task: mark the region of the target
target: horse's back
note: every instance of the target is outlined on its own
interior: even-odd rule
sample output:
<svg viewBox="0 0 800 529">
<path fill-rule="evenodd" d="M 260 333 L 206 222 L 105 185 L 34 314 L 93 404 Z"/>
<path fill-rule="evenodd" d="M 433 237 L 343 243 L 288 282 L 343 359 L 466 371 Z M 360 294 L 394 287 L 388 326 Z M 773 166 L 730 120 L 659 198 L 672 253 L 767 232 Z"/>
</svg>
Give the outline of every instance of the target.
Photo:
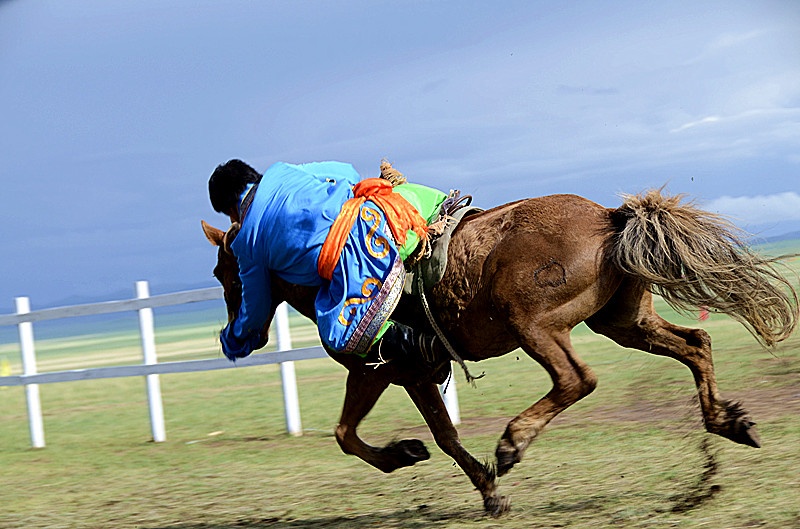
<svg viewBox="0 0 800 529">
<path fill-rule="evenodd" d="M 457 260 L 452 270 L 448 269 L 450 275 L 466 273 L 469 277 L 486 270 L 487 266 L 510 260 L 545 263 L 556 261 L 565 266 L 577 266 L 588 258 L 594 260 L 602 250 L 603 244 L 614 229 L 609 209 L 580 196 L 568 194 L 557 194 L 521 200 L 493 208 L 465 219 L 455 232 L 448 254 L 449 258 Z"/>
<path fill-rule="evenodd" d="M 454 233 L 449 249 L 447 272 L 433 291 L 439 313 L 446 326 L 461 337 L 462 345 L 473 351 L 468 356 L 493 356 L 514 348 L 514 340 L 507 327 L 509 319 L 521 318 L 533 323 L 532 314 L 542 322 L 549 318 L 552 325 L 575 325 L 595 311 L 607 300 L 619 279 L 603 258 L 605 242 L 614 229 L 609 210 L 583 197 L 562 194 L 526 199 L 503 205 L 465 219 Z"/>
</svg>

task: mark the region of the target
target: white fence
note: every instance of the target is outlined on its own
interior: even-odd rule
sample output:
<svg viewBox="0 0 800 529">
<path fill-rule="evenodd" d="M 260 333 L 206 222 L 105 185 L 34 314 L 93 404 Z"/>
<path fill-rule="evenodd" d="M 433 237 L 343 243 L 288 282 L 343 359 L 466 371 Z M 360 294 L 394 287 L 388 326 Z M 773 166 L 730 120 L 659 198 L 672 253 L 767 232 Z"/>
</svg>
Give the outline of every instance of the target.
<svg viewBox="0 0 800 529">
<path fill-rule="evenodd" d="M 135 284 L 136 299 L 61 307 L 31 311 L 28 297 L 16 298 L 16 314 L 0 315 L 0 325 L 18 325 L 23 374 L 0 377 L 0 386 L 25 386 L 31 441 L 33 448 L 43 448 L 45 444 L 44 429 L 39 392 L 39 384 L 109 378 L 145 376 L 152 436 L 154 442 L 164 442 L 166 438 L 159 375 L 245 367 L 279 363 L 281 374 L 287 432 L 293 435 L 302 435 L 302 431 L 294 361 L 328 357 L 321 346 L 291 349 L 287 304 L 279 305 L 274 321 L 278 352 L 255 354 L 233 363 L 224 358 L 188 361 L 158 363 L 155 342 L 153 308 L 220 299 L 222 295 L 222 287 L 202 289 L 154 296 L 150 296 L 147 281 L 140 281 Z M 38 321 L 138 310 L 143 364 L 39 373 L 36 363 L 33 323 Z M 455 383 L 452 377 L 443 395 L 449 414 L 455 424 L 461 422 Z"/>
</svg>

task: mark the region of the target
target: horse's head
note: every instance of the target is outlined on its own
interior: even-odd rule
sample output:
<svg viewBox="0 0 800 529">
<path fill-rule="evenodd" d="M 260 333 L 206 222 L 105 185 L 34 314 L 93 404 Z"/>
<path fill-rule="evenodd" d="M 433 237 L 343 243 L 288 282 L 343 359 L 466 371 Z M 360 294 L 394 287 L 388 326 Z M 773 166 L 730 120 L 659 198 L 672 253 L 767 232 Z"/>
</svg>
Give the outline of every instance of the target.
<svg viewBox="0 0 800 529">
<path fill-rule="evenodd" d="M 222 284 L 228 317 L 228 323 L 232 322 L 236 317 L 242 302 L 242 287 L 237 259 L 231 250 L 230 245 L 238 232 L 239 225 L 234 222 L 226 233 L 201 220 L 203 231 L 211 244 L 218 247 L 217 262 L 212 274 Z"/>
<path fill-rule="evenodd" d="M 234 321 L 238 315 L 242 302 L 242 285 L 239 274 L 239 267 L 237 259 L 231 250 L 230 245 L 238 233 L 240 225 L 235 223 L 225 232 L 209 225 L 205 221 L 201 221 L 202 227 L 206 237 L 212 245 L 218 247 L 217 263 L 212 273 L 223 287 L 224 296 L 228 317 L 228 323 Z M 288 283 L 275 275 L 270 275 L 272 304 L 268 318 L 261 330 L 261 342 L 257 349 L 267 344 L 269 337 L 269 328 L 277 307 L 281 302 L 286 301 L 299 312 L 313 321 L 316 321 L 315 304 L 318 287 L 301 286 Z"/>
<path fill-rule="evenodd" d="M 217 263 L 213 271 L 214 276 L 222 284 L 228 317 L 228 323 L 234 321 L 238 314 L 242 303 L 242 284 L 240 279 L 238 262 L 230 247 L 232 242 L 238 233 L 240 227 L 239 223 L 233 223 L 226 233 L 201 220 L 203 231 L 211 244 L 218 247 Z M 261 331 L 261 342 L 254 348 L 259 349 L 267 344 L 269 336 L 269 326 L 275 312 L 276 303 L 274 299 L 273 304 L 269 317 Z"/>
</svg>

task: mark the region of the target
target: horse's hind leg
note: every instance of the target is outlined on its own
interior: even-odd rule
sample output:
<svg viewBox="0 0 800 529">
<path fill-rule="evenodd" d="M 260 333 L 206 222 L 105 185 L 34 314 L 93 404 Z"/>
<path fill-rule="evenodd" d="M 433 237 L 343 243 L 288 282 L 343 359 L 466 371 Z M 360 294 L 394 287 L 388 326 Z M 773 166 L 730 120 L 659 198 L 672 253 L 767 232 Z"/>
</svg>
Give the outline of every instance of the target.
<svg viewBox="0 0 800 529">
<path fill-rule="evenodd" d="M 710 336 L 704 330 L 682 327 L 669 323 L 657 315 L 653 307 L 652 295 L 638 281 L 622 285 L 611 299 L 601 310 L 585 321 L 591 329 L 610 338 L 622 346 L 634 348 L 657 355 L 673 358 L 687 366 L 694 376 L 706 430 L 745 445 L 759 447 L 760 443 L 754 424 L 738 403 L 722 400 L 718 392 L 712 356 Z"/>
<path fill-rule="evenodd" d="M 386 473 L 429 459 L 430 455 L 422 442 L 418 440 L 407 440 L 395 441 L 384 447 L 374 447 L 364 442 L 357 434 L 357 426 L 372 408 L 389 384 L 388 380 L 373 370 L 362 366 L 354 366 L 349 370 L 346 386 L 346 393 L 340 421 L 335 430 L 335 437 L 343 453 L 355 455 L 367 463 Z"/>
<path fill-rule="evenodd" d="M 593 372 L 576 354 L 571 345 L 568 332 L 558 333 L 546 333 L 541 330 L 528 329 L 520 339 L 521 347 L 530 356 L 544 367 L 552 379 L 553 386 L 547 394 L 512 420 L 508 425 L 498 444 L 496 451 L 498 475 L 502 476 L 521 460 L 528 446 L 552 419 L 561 412 L 593 391 L 596 386 L 597 380 Z"/>
</svg>

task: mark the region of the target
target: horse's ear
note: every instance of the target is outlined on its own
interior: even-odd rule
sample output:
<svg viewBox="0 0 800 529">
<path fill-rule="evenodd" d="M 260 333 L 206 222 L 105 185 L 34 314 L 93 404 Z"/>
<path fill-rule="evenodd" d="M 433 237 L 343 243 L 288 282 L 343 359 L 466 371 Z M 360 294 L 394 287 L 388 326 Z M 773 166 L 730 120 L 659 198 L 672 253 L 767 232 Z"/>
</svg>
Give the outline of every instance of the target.
<svg viewBox="0 0 800 529">
<path fill-rule="evenodd" d="M 224 244 L 224 240 L 225 232 L 210 225 L 203 220 L 201 220 L 202 229 L 206 237 L 212 245 L 217 246 L 221 246 Z"/>
<path fill-rule="evenodd" d="M 227 253 L 234 254 L 231 248 L 231 244 L 238 234 L 240 230 L 241 226 L 239 222 L 233 222 L 226 233 L 224 233 L 222 241 L 222 246 Z"/>
</svg>

